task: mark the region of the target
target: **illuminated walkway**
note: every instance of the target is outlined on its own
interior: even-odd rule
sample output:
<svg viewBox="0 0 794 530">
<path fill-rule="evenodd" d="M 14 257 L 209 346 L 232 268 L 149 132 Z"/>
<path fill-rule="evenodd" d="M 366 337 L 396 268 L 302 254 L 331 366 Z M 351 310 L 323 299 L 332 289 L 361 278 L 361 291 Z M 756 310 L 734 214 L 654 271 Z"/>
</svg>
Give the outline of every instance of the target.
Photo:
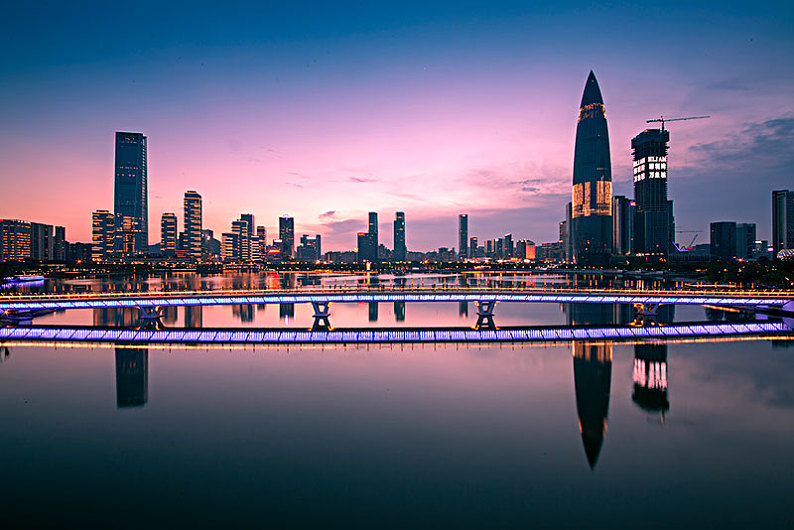
<svg viewBox="0 0 794 530">
<path fill-rule="evenodd" d="M 661 326 L 535 327 L 508 327 L 496 329 L 449 328 L 445 329 L 348 329 L 309 331 L 302 329 L 183 329 L 145 330 L 68 326 L 25 326 L 0 328 L 0 341 L 29 341 L 150 344 L 349 344 L 372 343 L 436 343 L 551 342 L 581 340 L 606 340 L 617 341 L 649 339 L 671 340 L 692 338 L 745 336 L 794 335 L 791 328 L 782 322 L 765 321 L 738 323 L 685 323 Z"/>
<path fill-rule="evenodd" d="M 596 289 L 466 288 L 389 288 L 380 289 L 348 289 L 254 290 L 129 293 L 101 293 L 0 296 L 0 311 L 20 311 L 116 308 L 159 308 L 173 306 L 193 306 L 304 303 L 326 304 L 331 303 L 385 302 L 506 302 L 533 303 L 610 303 L 657 305 L 663 304 L 767 307 L 794 311 L 794 291 L 752 291 L 638 290 Z"/>
</svg>

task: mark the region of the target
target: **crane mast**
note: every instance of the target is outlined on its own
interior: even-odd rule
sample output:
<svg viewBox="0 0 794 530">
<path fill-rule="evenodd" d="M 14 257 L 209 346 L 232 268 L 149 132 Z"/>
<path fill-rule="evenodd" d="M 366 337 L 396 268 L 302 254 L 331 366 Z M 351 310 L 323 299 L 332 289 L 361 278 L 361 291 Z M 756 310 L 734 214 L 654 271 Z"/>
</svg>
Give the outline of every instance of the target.
<svg viewBox="0 0 794 530">
<path fill-rule="evenodd" d="M 665 122 L 680 121 L 698 119 L 703 119 L 710 118 L 710 115 L 706 115 L 704 116 L 677 117 L 675 118 L 667 118 L 661 115 L 660 118 L 646 120 L 646 124 L 647 123 L 661 122 L 661 130 L 664 131 L 665 129 Z"/>
</svg>

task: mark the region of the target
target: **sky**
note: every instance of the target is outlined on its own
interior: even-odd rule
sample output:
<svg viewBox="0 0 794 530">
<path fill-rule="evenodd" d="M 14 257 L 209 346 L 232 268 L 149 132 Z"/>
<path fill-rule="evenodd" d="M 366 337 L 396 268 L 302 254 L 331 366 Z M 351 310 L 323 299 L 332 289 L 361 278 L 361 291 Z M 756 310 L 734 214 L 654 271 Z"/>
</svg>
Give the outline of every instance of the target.
<svg viewBox="0 0 794 530">
<path fill-rule="evenodd" d="M 134 3 L 76 1 L 53 6 L 19 2 L 5 8 L 0 31 L 0 216 L 66 226 L 69 241 L 91 241 L 91 211 L 113 208 L 114 131 L 142 132 L 148 136 L 149 243 L 158 242 L 160 214 L 176 211 L 182 231 L 182 197 L 191 188 L 203 195 L 204 227 L 224 233 L 241 213 L 251 212 L 273 239 L 281 214 L 294 216 L 297 235 L 322 233 L 324 250 L 354 249 L 357 231 L 366 231 L 368 211 L 379 211 L 380 241 L 391 247 L 394 212 L 405 211 L 407 244 L 411 251 L 457 246 L 457 214 L 469 213 L 469 233 L 482 241 L 507 234 L 540 242 L 555 240 L 570 197 L 576 118 L 587 74 L 594 70 L 604 97 L 609 129 L 615 194 L 632 196 L 630 141 L 655 116 L 711 115 L 709 119 L 670 123 L 669 189 L 678 230 L 702 230 L 696 242 L 707 242 L 710 221 L 757 222 L 759 238 L 770 238 L 772 189 L 794 188 L 794 4 L 787 2 L 661 2 L 645 8 L 634 2 L 567 3 L 501 2 L 370 2 Z M 688 244 L 692 233 L 678 234 Z"/>
</svg>

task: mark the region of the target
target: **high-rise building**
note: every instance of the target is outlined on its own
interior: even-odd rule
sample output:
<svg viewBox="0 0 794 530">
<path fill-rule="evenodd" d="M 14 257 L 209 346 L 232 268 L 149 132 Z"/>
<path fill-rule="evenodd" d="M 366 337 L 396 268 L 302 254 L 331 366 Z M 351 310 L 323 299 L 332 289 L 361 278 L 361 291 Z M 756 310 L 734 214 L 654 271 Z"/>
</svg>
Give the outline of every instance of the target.
<svg viewBox="0 0 794 530">
<path fill-rule="evenodd" d="M 788 190 L 774 190 L 772 193 L 772 236 L 773 258 L 782 250 L 794 248 L 794 191 Z"/>
<path fill-rule="evenodd" d="M 294 243 L 295 239 L 294 234 L 294 218 L 290 217 L 287 215 L 283 215 L 279 220 L 279 237 L 281 241 L 281 261 L 291 261 L 294 256 Z"/>
<path fill-rule="evenodd" d="M 65 227 L 61 226 L 55 226 L 54 231 L 54 259 L 57 261 L 66 261 L 68 253 L 68 243 L 65 236 Z"/>
<path fill-rule="evenodd" d="M 53 226 L 40 223 L 30 222 L 31 236 L 31 242 L 30 246 L 31 252 L 31 259 L 42 261 L 52 261 L 54 257 L 54 239 Z"/>
<path fill-rule="evenodd" d="M 394 261 L 403 262 L 407 260 L 407 250 L 405 234 L 405 216 L 404 212 L 396 212 L 394 223 L 393 235 L 394 243 Z"/>
<path fill-rule="evenodd" d="M 202 198 L 200 194 L 193 190 L 188 190 L 184 196 L 184 221 L 185 245 L 182 249 L 190 257 L 194 259 L 200 259 L 202 255 Z"/>
<path fill-rule="evenodd" d="M 378 233 L 378 216 L 377 212 L 368 212 L 368 235 L 370 239 L 370 248 L 373 249 L 370 261 L 374 262 L 378 261 L 379 234 Z"/>
<path fill-rule="evenodd" d="M 468 230 L 468 214 L 459 214 L 458 221 L 458 252 L 459 260 L 463 260 L 469 257 L 468 246 L 469 241 Z"/>
<path fill-rule="evenodd" d="M 160 250 L 163 255 L 170 256 L 176 254 L 177 244 L 177 216 L 173 213 L 167 213 L 162 213 L 161 220 L 161 246 Z"/>
<path fill-rule="evenodd" d="M 504 255 L 503 257 L 508 259 L 514 257 L 515 252 L 513 238 L 511 233 L 507 233 L 503 238 L 504 242 Z"/>
<path fill-rule="evenodd" d="M 735 222 L 731 221 L 723 221 L 719 222 L 712 222 L 710 225 L 710 252 L 712 257 L 730 261 L 736 257 L 737 241 L 737 226 Z"/>
<path fill-rule="evenodd" d="M 240 215 L 240 219 L 247 222 L 248 226 L 248 246 L 250 250 L 252 243 L 252 239 L 255 234 L 256 227 L 254 220 L 254 215 L 249 213 L 244 213 Z"/>
<path fill-rule="evenodd" d="M 116 239 L 115 247 L 118 252 L 124 254 L 124 246 L 132 254 L 144 253 L 148 251 L 147 137 L 141 133 L 123 132 L 115 132 L 115 161 L 114 196 L 115 232 Z"/>
<path fill-rule="evenodd" d="M 612 249 L 612 195 L 611 166 L 607 123 L 604 103 L 595 74 L 591 71 L 587 79 L 580 107 L 576 135 L 573 174 L 572 201 L 572 221 L 569 232 L 572 239 L 572 247 L 573 259 L 578 262 L 589 261 L 607 261 Z"/>
<path fill-rule="evenodd" d="M 305 234 L 300 237 L 300 244 L 296 250 L 296 257 L 298 261 L 311 263 L 321 259 L 322 258 L 321 249 L 321 236 L 317 233 L 313 238 Z"/>
<path fill-rule="evenodd" d="M 22 261 L 31 257 L 31 224 L 27 221 L 4 219 L 0 219 L 0 262 L 7 261 Z"/>
<path fill-rule="evenodd" d="M 749 259 L 754 257 L 755 252 L 756 230 L 756 223 L 736 223 L 736 251 L 735 256 L 739 259 Z"/>
<path fill-rule="evenodd" d="M 237 235 L 236 240 L 236 246 L 233 251 L 234 258 L 238 261 L 247 262 L 245 261 L 250 261 L 250 253 L 249 224 L 247 220 L 239 219 L 232 222 L 231 228 L 231 232 Z"/>
<path fill-rule="evenodd" d="M 222 233 L 221 252 L 221 258 L 224 262 L 239 261 L 239 233 L 230 232 L 232 233 Z"/>
<path fill-rule="evenodd" d="M 633 226 L 635 203 L 626 197 L 621 195 L 613 197 L 613 253 L 620 255 L 626 255 L 632 253 Z"/>
<path fill-rule="evenodd" d="M 115 239 L 114 235 L 115 229 L 115 222 L 113 214 L 106 210 L 98 210 L 93 212 L 92 217 L 92 240 L 91 259 L 94 261 L 105 261 L 113 258 Z"/>
<path fill-rule="evenodd" d="M 469 240 L 469 253 L 470 257 L 474 258 L 478 257 L 478 251 L 479 253 L 478 244 L 478 238 L 476 237 L 471 237 Z"/>
<path fill-rule="evenodd" d="M 376 250 L 371 247 L 371 239 L 368 232 L 357 232 L 357 261 L 361 262 L 366 261 L 372 261 L 372 258 Z"/>
<path fill-rule="evenodd" d="M 672 203 L 668 198 L 667 160 L 669 136 L 669 131 L 662 129 L 647 129 L 631 140 L 633 159 L 633 175 L 635 200 L 633 253 L 654 256 L 667 256 L 671 248 L 674 234 Z"/>
</svg>

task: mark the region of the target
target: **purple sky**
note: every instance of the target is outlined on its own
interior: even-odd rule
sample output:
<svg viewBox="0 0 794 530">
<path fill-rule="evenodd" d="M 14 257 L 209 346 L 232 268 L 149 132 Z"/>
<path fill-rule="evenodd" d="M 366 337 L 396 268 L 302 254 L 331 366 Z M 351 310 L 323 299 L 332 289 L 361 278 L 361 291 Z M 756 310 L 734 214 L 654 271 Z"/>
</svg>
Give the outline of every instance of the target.
<svg viewBox="0 0 794 530">
<path fill-rule="evenodd" d="M 280 214 L 295 216 L 297 233 L 322 233 L 326 250 L 355 248 L 355 232 L 366 229 L 366 211 L 380 212 L 381 240 L 391 247 L 391 224 L 396 210 L 406 211 L 408 247 L 413 251 L 456 245 L 457 213 L 469 213 L 470 235 L 484 240 L 512 232 L 515 239 L 554 240 L 569 197 L 578 102 L 590 68 L 596 72 L 607 107 L 616 194 L 632 195 L 629 143 L 650 117 L 711 114 L 711 119 L 671 124 L 670 195 L 674 200 L 677 229 L 705 231 L 698 240 L 706 243 L 710 220 L 757 222 L 759 237 L 769 237 L 771 189 L 794 186 L 794 7 L 768 2 L 762 8 L 722 2 L 719 9 L 691 2 L 647 10 L 619 2 L 598 8 L 571 5 L 553 10 L 506 3 L 481 8 L 467 3 L 328 7 L 299 2 L 290 7 L 255 4 L 215 9 L 192 3 L 190 8 L 139 6 L 136 14 L 95 3 L 46 10 L 14 7 L 1 25 L 0 92 L 0 216 L 65 225 L 70 241 L 90 241 L 90 213 L 96 209 L 113 209 L 113 131 L 140 131 L 149 137 L 150 243 L 158 242 L 160 213 L 177 212 L 182 230 L 182 194 L 194 188 L 204 196 L 204 226 L 223 233 L 242 212 L 252 212 L 273 236 Z"/>
</svg>

